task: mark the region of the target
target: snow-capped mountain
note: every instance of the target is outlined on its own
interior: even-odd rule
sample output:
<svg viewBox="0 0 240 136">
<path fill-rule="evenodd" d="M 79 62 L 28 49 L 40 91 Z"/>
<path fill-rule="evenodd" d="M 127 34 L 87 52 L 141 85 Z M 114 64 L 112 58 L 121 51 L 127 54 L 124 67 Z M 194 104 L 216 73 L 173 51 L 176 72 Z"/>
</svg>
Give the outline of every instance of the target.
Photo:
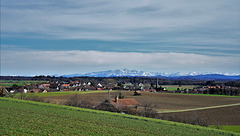
<svg viewBox="0 0 240 136">
<path fill-rule="evenodd" d="M 136 76 L 147 77 L 151 77 L 156 76 L 156 73 L 150 72 L 141 71 L 133 70 L 129 70 L 125 68 L 124 69 L 110 70 L 104 71 L 94 72 L 82 74 L 74 74 L 74 76 L 79 76 L 79 75 L 83 76 L 96 77 L 116 77 L 131 76 Z"/>
<path fill-rule="evenodd" d="M 167 77 L 172 78 L 183 77 L 200 78 L 208 77 L 208 78 L 212 77 L 223 78 L 229 78 L 233 76 L 238 78 L 240 79 L 240 74 L 238 73 L 220 73 L 202 72 L 191 72 L 183 73 L 179 72 L 169 73 L 149 72 L 134 70 L 130 70 L 126 68 L 123 69 L 111 70 L 95 72 L 88 73 L 82 74 L 63 75 L 61 76 L 65 77 L 73 77 L 80 76 L 97 77 L 135 77 Z"/>
</svg>

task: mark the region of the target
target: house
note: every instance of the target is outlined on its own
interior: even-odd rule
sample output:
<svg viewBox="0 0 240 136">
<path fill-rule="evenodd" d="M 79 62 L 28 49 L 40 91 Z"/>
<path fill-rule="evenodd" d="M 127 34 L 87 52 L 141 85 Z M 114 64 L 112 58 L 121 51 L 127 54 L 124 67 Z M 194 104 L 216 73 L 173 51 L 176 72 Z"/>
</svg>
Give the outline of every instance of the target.
<svg viewBox="0 0 240 136">
<path fill-rule="evenodd" d="M 80 82 L 76 80 L 74 82 L 75 84 L 79 84 Z"/>
<path fill-rule="evenodd" d="M 86 91 L 91 90 L 96 90 L 96 88 L 91 86 L 85 86 L 81 89 Z"/>
<path fill-rule="evenodd" d="M 23 92 L 26 93 L 28 93 L 28 90 L 24 88 Z"/>
<path fill-rule="evenodd" d="M 103 87 L 101 83 L 98 83 L 97 86 L 99 87 Z"/>
<path fill-rule="evenodd" d="M 118 99 L 118 95 L 116 98 L 109 102 L 114 106 L 114 107 L 120 110 L 127 110 L 127 108 L 137 108 L 140 104 L 134 99 Z"/>
<path fill-rule="evenodd" d="M 66 89 L 70 88 L 70 85 L 68 84 L 62 84 L 61 87 L 62 89 Z"/>
<path fill-rule="evenodd" d="M 45 89 L 49 90 L 51 85 L 49 84 L 43 84 L 39 85 L 40 90 L 41 89 Z"/>
<path fill-rule="evenodd" d="M 78 86 L 74 87 L 70 87 L 69 90 L 70 91 L 79 91 L 79 88 L 81 91 L 80 87 L 76 87 Z"/>
<path fill-rule="evenodd" d="M 40 89 L 32 89 L 28 92 L 33 93 L 39 93 L 40 91 Z"/>
<path fill-rule="evenodd" d="M 156 89 L 144 89 L 144 91 L 149 92 L 156 92 Z"/>
<path fill-rule="evenodd" d="M 139 91 L 135 91 L 134 94 L 136 96 L 141 95 L 141 92 Z"/>
<path fill-rule="evenodd" d="M 49 87 L 50 89 L 59 90 L 59 86 L 58 88 L 59 84 L 53 83 L 52 85 L 51 83 Z"/>
<path fill-rule="evenodd" d="M 20 86 L 15 90 L 15 92 L 20 93 L 24 93 L 24 87 Z"/>
<path fill-rule="evenodd" d="M 126 90 L 133 90 L 134 88 L 135 87 L 131 84 L 127 84 L 126 86 L 125 84 L 123 88 Z"/>
<path fill-rule="evenodd" d="M 96 89 L 101 91 L 102 89 L 103 88 L 98 88 Z"/>
</svg>

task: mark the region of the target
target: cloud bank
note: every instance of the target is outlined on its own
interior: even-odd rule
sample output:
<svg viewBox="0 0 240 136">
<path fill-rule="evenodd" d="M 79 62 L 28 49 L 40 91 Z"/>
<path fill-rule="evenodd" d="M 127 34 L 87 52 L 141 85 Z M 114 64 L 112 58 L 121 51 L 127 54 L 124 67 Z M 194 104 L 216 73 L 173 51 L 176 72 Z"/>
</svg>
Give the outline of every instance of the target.
<svg viewBox="0 0 240 136">
<path fill-rule="evenodd" d="M 207 72 L 239 72 L 240 55 L 240 28 L 239 24 L 240 20 L 240 14 L 239 10 L 240 4 L 240 0 L 203 0 L 199 1 L 187 0 L 158 0 L 154 1 L 146 0 L 135 0 L 131 1 L 125 0 L 100 0 L 96 1 L 92 0 L 60 0 L 42 1 L 26 0 L 22 1 L 16 0 L 1 0 L 1 47 L 2 51 L 1 62 L 1 74 L 20 74 L 24 75 L 35 74 L 75 73 L 124 68 L 162 72 L 206 71 Z"/>
<path fill-rule="evenodd" d="M 27 0 L 23 1 L 11 0 L 2 0 L 1 4 L 2 26 L 1 30 L 3 37 L 24 37 L 62 39 L 86 39 L 95 40 L 118 41 L 140 42 L 149 43 L 166 43 L 169 45 L 186 45 L 199 46 L 203 45 L 216 46 L 222 45 L 234 47 L 238 46 L 240 42 L 238 37 L 240 36 L 239 27 L 240 17 L 239 9 L 240 5 L 239 0 L 230 0 L 226 1 L 212 0 L 203 0 L 199 1 L 185 0 L 168 0 L 148 1 L 144 0 L 132 1 L 122 0 L 124 1 L 111 0 L 113 1 L 103 0 L 97 1 L 89 0 L 73 1 L 75 0 L 45 1 L 37 1 Z"/>
<path fill-rule="evenodd" d="M 155 72 L 189 72 L 193 71 L 202 72 L 239 72 L 238 69 L 240 67 L 240 63 L 239 58 L 227 57 L 214 57 L 203 55 L 192 54 L 176 53 L 143 53 L 131 52 L 127 53 L 113 52 L 87 51 L 2 51 L 2 58 L 1 62 L 2 66 L 1 74 L 3 75 L 18 74 L 16 75 L 47 74 L 66 74 L 81 73 L 104 70 L 124 68 L 134 69 Z"/>
</svg>

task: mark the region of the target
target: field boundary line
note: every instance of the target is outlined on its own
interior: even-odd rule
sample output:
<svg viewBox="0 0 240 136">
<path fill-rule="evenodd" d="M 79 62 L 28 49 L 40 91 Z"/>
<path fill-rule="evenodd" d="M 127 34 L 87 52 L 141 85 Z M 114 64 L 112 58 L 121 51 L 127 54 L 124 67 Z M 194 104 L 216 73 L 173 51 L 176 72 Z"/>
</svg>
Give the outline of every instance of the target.
<svg viewBox="0 0 240 136">
<path fill-rule="evenodd" d="M 191 111 L 200 110 L 209 109 L 220 108 L 225 107 L 236 106 L 240 105 L 240 103 L 236 103 L 234 104 L 221 105 L 215 106 L 204 107 L 198 108 L 188 109 L 178 110 L 174 110 L 162 111 L 156 112 L 159 113 L 168 113 L 183 112 Z"/>
</svg>

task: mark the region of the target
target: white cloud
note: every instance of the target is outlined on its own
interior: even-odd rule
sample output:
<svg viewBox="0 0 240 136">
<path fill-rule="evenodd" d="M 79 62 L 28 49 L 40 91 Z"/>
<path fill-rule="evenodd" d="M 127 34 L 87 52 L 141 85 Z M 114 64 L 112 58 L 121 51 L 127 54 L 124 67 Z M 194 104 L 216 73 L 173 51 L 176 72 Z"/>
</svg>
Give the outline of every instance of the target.
<svg viewBox="0 0 240 136">
<path fill-rule="evenodd" d="M 9 51 L 3 50 L 2 52 L 1 65 L 2 69 L 1 74 L 5 75 L 14 74 L 19 75 L 42 74 L 63 74 L 78 73 L 112 69 L 125 68 L 159 72 L 189 72 L 193 71 L 206 72 L 239 72 L 240 62 L 239 57 L 214 57 L 202 55 L 193 54 L 175 53 L 141 53 L 131 52 L 127 53 L 113 52 L 87 51 L 23 51 Z"/>
</svg>

